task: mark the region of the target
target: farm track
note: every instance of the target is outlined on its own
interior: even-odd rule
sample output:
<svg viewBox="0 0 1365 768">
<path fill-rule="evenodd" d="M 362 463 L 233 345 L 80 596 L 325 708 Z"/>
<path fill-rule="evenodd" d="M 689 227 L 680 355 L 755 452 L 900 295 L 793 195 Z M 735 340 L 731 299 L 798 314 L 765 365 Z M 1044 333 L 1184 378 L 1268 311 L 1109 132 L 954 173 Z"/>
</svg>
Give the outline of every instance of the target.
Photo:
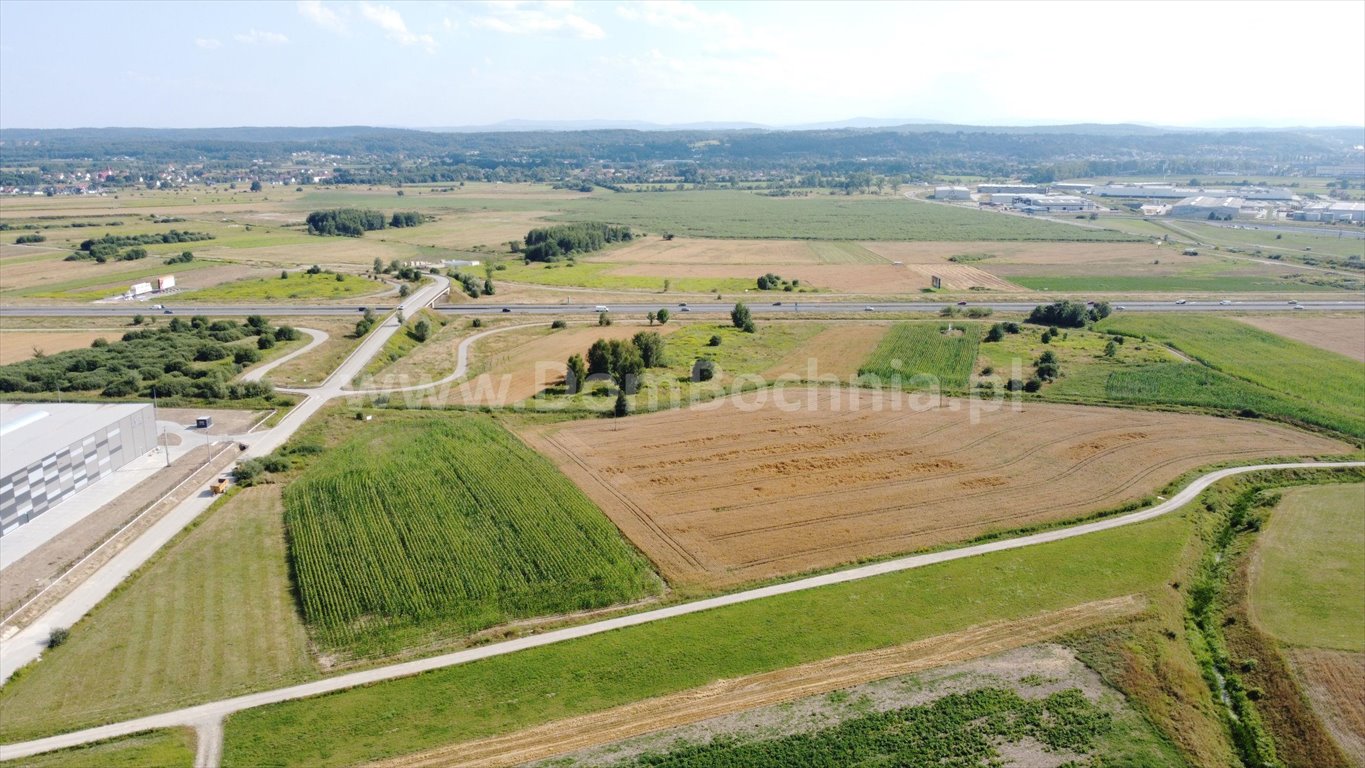
<svg viewBox="0 0 1365 768">
<path fill-rule="evenodd" d="M 1145 600 L 1131 595 L 1074 606 L 1015 621 L 994 622 L 900 646 L 837 657 L 770 672 L 717 681 L 706 686 L 551 723 L 508 734 L 458 744 L 370 764 L 371 768 L 465 768 L 519 765 L 742 711 L 779 704 L 986 656 L 1035 643 L 1096 624 L 1140 612 Z"/>
<path fill-rule="evenodd" d="M 1143 522 L 1182 508 L 1219 480 L 1250 472 L 1291 469 L 1365 468 L 1365 461 L 1347 462 L 1303 462 L 1253 465 L 1219 470 L 1202 475 L 1165 502 L 1143 510 L 1088 523 L 971 546 L 895 559 L 797 580 L 542 633 L 434 657 L 340 675 L 315 682 L 241 696 L 141 718 L 20 743 L 0 745 L 0 760 L 9 760 L 154 729 L 205 725 L 242 710 L 335 692 L 579 638 L 740 603 L 893 573 L 990 553 L 1034 546 Z"/>
</svg>

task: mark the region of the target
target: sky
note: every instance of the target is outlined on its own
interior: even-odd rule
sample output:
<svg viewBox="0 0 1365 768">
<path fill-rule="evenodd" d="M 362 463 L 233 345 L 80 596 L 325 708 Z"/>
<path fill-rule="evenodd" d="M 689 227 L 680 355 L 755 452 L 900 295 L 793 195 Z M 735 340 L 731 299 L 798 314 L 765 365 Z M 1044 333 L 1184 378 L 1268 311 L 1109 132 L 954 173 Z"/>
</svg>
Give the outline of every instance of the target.
<svg viewBox="0 0 1365 768">
<path fill-rule="evenodd" d="M 778 126 L 871 117 L 992 125 L 1098 122 L 1207 127 L 1365 125 L 1365 2 L 851 2 L 435 2 L 304 0 L 296 2 L 85 2 L 0 0 L 0 128 L 293 126 L 366 125 L 424 128 L 494 124 L 504 120 L 694 122 L 747 122 Z"/>
</svg>

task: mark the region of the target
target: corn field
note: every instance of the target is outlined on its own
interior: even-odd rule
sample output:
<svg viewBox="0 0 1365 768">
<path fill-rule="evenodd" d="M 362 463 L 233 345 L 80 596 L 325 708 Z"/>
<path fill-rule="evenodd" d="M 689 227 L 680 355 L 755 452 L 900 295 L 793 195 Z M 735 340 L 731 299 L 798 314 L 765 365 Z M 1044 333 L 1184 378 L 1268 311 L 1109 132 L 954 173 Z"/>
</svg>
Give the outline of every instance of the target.
<svg viewBox="0 0 1365 768">
<path fill-rule="evenodd" d="M 887 385 L 896 377 L 908 388 L 923 388 L 929 385 L 929 376 L 944 390 L 967 390 L 974 367 L 980 341 L 980 325 L 975 323 L 939 323 L 900 323 L 890 329 L 858 372 L 865 383 Z"/>
<path fill-rule="evenodd" d="M 430 632 L 465 634 L 519 618 L 594 608 L 634 599 L 658 590 L 658 581 L 644 559 L 626 542 L 605 515 L 553 466 L 484 415 L 373 423 L 313 465 L 284 491 L 291 560 L 304 615 L 319 645 L 362 655 L 390 652 Z"/>
</svg>

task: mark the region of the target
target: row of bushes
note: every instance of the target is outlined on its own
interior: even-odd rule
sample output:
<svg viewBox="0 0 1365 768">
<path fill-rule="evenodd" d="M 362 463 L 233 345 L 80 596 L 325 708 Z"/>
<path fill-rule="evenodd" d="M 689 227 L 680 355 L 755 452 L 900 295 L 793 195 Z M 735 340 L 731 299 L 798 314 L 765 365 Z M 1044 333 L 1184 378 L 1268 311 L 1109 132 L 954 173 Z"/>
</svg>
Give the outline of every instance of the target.
<svg viewBox="0 0 1365 768">
<path fill-rule="evenodd" d="M 533 229 L 528 232 L 524 239 L 523 258 L 528 261 L 553 262 L 576 254 L 600 250 L 609 243 L 630 241 L 634 238 L 630 227 L 613 225 L 597 222 L 589 222 Z"/>
<path fill-rule="evenodd" d="M 381 211 L 370 209 L 345 208 L 311 212 L 306 219 L 309 233 L 316 235 L 359 237 L 368 231 L 382 230 L 387 227 L 401 228 L 418 226 L 427 219 L 420 213 L 413 211 L 396 212 L 386 218 Z"/>
</svg>

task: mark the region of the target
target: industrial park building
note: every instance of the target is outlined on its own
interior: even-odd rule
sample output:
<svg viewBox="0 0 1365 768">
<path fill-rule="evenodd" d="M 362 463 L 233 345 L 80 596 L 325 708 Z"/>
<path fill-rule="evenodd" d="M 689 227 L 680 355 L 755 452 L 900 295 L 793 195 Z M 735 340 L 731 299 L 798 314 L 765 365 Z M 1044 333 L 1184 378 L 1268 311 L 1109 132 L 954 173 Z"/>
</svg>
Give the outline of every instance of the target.
<svg viewBox="0 0 1365 768">
<path fill-rule="evenodd" d="M 1200 195 L 1183 199 L 1171 207 L 1171 215 L 1180 218 L 1194 218 L 1220 220 L 1230 220 L 1236 217 L 1240 212 L 1244 202 L 1241 198 L 1229 197 L 1213 197 Z"/>
<path fill-rule="evenodd" d="M 35 518 L 91 483 L 151 451 L 156 447 L 156 427 L 152 404 L 0 404 L 0 537 Z"/>
<path fill-rule="evenodd" d="M 1042 186 L 1034 184 L 983 184 L 977 186 L 977 192 L 981 194 L 1043 194 L 1046 190 Z"/>
<path fill-rule="evenodd" d="M 1315 203 L 1307 205 L 1301 210 L 1294 213 L 1293 218 L 1302 221 L 1327 222 L 1347 222 L 1358 223 L 1365 222 L 1365 203 L 1357 202 L 1334 202 L 1332 203 Z"/>
<path fill-rule="evenodd" d="M 938 200 L 951 200 L 966 201 L 971 199 L 970 191 L 965 186 L 941 186 L 935 187 L 934 198 Z"/>
</svg>

